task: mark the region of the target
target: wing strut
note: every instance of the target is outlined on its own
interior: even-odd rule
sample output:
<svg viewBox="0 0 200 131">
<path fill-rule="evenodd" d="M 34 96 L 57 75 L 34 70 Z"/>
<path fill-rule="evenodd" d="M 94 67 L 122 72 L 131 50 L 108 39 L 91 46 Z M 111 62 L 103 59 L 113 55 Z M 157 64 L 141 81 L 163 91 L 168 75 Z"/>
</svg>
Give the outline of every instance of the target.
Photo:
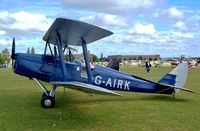
<svg viewBox="0 0 200 131">
<path fill-rule="evenodd" d="M 61 38 L 59 33 L 56 29 L 56 40 L 58 48 L 58 49 L 59 54 L 60 62 L 62 69 L 63 80 L 66 81 L 67 79 L 67 73 L 65 64 L 64 59 L 63 50 L 62 52 L 62 47 Z"/>
<path fill-rule="evenodd" d="M 88 83 L 91 84 L 92 84 L 92 78 L 90 65 L 89 60 L 87 49 L 87 45 L 86 42 L 83 37 L 81 37 L 82 43 L 82 47 L 85 61 L 86 68 L 88 79 Z"/>
</svg>

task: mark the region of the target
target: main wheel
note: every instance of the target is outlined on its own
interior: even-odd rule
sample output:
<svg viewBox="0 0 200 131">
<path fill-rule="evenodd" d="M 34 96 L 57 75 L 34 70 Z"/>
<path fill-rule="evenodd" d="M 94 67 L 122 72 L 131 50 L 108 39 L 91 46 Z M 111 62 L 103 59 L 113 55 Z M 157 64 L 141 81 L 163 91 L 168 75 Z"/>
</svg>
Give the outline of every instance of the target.
<svg viewBox="0 0 200 131">
<path fill-rule="evenodd" d="M 55 98 L 50 96 L 44 96 L 43 98 L 42 96 L 41 102 L 41 106 L 44 108 L 54 108 L 55 106 Z"/>
</svg>

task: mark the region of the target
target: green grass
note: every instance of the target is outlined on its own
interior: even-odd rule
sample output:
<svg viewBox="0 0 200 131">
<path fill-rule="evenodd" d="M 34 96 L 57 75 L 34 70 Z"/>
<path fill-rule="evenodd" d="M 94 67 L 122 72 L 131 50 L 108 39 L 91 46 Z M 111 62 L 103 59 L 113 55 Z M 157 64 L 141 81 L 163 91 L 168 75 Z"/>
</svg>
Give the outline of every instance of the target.
<svg viewBox="0 0 200 131">
<path fill-rule="evenodd" d="M 137 131 L 146 130 L 150 131 L 153 130 L 160 130 L 164 131 L 175 130 L 200 130 L 200 95 L 191 93 L 183 92 L 179 93 L 176 97 L 174 100 L 171 96 L 155 94 L 120 92 L 124 97 L 104 96 L 95 95 L 91 97 L 84 93 L 67 89 L 66 88 L 64 97 L 63 94 L 64 88 L 58 88 L 56 95 L 56 108 L 52 109 L 44 109 L 40 107 L 41 91 L 37 84 L 33 81 L 15 74 L 9 69 L 0 69 L 0 130 L 75 130 L 139 130 Z M 163 67 L 159 68 L 153 68 L 149 74 L 145 72 L 144 68 L 130 67 L 126 68 L 122 68 L 122 71 L 156 81 L 160 79 L 165 73 L 169 72 L 172 68 Z M 200 82 L 199 80 L 200 68 L 191 68 L 189 72 L 188 80 L 185 86 L 195 91 L 200 93 Z"/>
</svg>

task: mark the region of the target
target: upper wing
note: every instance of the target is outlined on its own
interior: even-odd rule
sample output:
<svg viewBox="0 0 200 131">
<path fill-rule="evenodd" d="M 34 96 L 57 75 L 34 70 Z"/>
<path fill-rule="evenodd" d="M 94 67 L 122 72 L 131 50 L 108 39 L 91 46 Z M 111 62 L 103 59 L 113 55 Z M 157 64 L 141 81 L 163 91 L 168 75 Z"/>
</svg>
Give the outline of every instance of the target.
<svg viewBox="0 0 200 131">
<path fill-rule="evenodd" d="M 91 94 L 95 93 L 94 94 L 112 95 L 114 95 L 121 96 L 121 95 L 110 90 L 103 88 L 93 85 L 80 82 L 77 82 L 73 81 L 71 82 L 49 82 L 52 84 L 63 86 L 67 87 L 68 88 L 77 90 L 81 91 Z"/>
<path fill-rule="evenodd" d="M 83 22 L 69 19 L 61 18 L 57 18 L 48 30 L 42 39 L 50 43 L 55 44 L 56 44 L 56 30 L 60 34 L 62 46 L 68 45 L 81 46 L 81 38 L 85 38 L 84 39 L 87 45 L 88 44 L 113 34 L 112 32 L 96 26 Z"/>
</svg>

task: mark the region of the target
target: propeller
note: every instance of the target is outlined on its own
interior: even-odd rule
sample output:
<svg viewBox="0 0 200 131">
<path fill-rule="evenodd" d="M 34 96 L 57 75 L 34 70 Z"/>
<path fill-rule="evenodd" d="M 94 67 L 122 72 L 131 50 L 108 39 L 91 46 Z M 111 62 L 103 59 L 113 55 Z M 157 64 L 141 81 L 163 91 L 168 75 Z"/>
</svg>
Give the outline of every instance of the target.
<svg viewBox="0 0 200 131">
<path fill-rule="evenodd" d="M 15 54 L 15 38 L 13 38 L 12 45 L 12 52 L 11 56 L 12 62 L 12 68 L 14 68 L 14 64 Z"/>
</svg>

